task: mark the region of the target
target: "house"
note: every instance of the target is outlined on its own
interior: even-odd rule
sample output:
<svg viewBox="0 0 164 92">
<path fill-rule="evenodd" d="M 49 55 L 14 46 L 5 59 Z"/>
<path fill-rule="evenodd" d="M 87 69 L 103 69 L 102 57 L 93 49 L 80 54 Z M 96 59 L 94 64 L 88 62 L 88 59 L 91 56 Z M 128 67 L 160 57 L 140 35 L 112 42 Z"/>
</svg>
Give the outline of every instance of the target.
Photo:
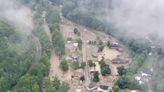
<svg viewBox="0 0 164 92">
<path fill-rule="evenodd" d="M 144 84 L 143 79 L 142 81 L 142 77 L 138 76 L 137 77 L 136 75 L 135 80 L 137 80 L 139 84 Z"/>
<path fill-rule="evenodd" d="M 97 90 L 99 92 L 109 92 L 109 86 L 104 85 L 100 85 Z"/>
<path fill-rule="evenodd" d="M 99 71 L 95 70 L 94 71 L 90 71 L 90 74 L 92 81 L 94 77 L 94 74 L 99 73 Z"/>
<path fill-rule="evenodd" d="M 130 61 L 128 57 L 124 57 L 124 56 L 119 55 L 114 59 L 110 61 L 114 64 L 125 64 L 129 62 Z"/>
<path fill-rule="evenodd" d="M 90 74 L 97 72 L 99 71 L 94 67 L 91 67 L 89 68 Z"/>
<path fill-rule="evenodd" d="M 129 92 L 140 92 L 142 91 L 136 90 L 132 90 Z"/>
<path fill-rule="evenodd" d="M 91 82 L 92 83 L 89 83 L 88 87 L 87 85 L 87 90 L 91 91 L 97 88 L 95 83 Z"/>
<path fill-rule="evenodd" d="M 138 92 L 136 90 L 132 90 L 131 92 Z"/>
<path fill-rule="evenodd" d="M 153 56 L 151 55 L 154 53 L 150 52 L 148 54 L 149 56 Z"/>
<path fill-rule="evenodd" d="M 92 76 L 96 73 L 100 73 L 101 72 L 101 68 L 100 67 L 99 62 L 94 62 L 95 66 L 89 67 L 89 71 L 92 79 L 94 77 Z M 99 74 L 99 76 L 100 76 L 100 75 Z"/>
<path fill-rule="evenodd" d="M 75 54 L 72 54 L 72 61 L 74 62 L 78 62 L 79 60 L 79 56 Z"/>
<path fill-rule="evenodd" d="M 122 46 L 117 43 L 110 43 L 112 44 L 108 45 L 109 48 L 118 50 L 119 52 L 123 52 L 123 48 L 121 47 Z"/>
<path fill-rule="evenodd" d="M 78 47 L 78 43 L 73 43 L 73 45 L 74 47 Z"/>
<path fill-rule="evenodd" d="M 111 43 L 108 47 L 112 49 L 117 49 L 121 47 L 119 44 L 115 42 L 116 43 Z"/>
<path fill-rule="evenodd" d="M 76 89 L 76 92 L 82 92 L 81 89 Z"/>
<path fill-rule="evenodd" d="M 145 82 L 149 82 L 151 78 L 153 71 L 153 69 L 146 69 L 142 71 L 140 76 L 136 76 L 135 79 L 136 80 L 140 83 L 138 84 L 144 84 Z"/>
<path fill-rule="evenodd" d="M 68 37 L 67 39 L 67 43 L 70 44 L 72 41 L 72 37 Z"/>
<path fill-rule="evenodd" d="M 141 72 L 142 77 L 151 77 L 152 73 L 152 71 L 148 69 L 145 69 L 145 70 Z"/>
<path fill-rule="evenodd" d="M 77 87 L 75 92 L 82 92 L 81 88 L 79 87 L 81 86 Z"/>
<path fill-rule="evenodd" d="M 141 78 L 140 76 L 136 76 L 135 78 L 138 82 L 139 80 L 140 82 Z"/>
</svg>

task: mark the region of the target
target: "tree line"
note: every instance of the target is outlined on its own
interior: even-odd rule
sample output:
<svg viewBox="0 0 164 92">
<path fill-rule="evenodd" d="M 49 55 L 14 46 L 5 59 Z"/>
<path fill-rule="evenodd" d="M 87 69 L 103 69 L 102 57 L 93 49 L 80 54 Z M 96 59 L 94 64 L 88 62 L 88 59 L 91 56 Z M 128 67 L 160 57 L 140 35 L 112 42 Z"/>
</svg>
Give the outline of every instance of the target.
<svg viewBox="0 0 164 92">
<path fill-rule="evenodd" d="M 51 6 L 51 8 L 50 6 L 47 12 L 46 19 L 46 20 L 48 23 L 52 36 L 52 40 L 53 46 L 55 49 L 55 53 L 59 56 L 61 56 L 65 54 L 65 44 L 64 39 L 60 31 L 59 25 L 60 21 L 60 17 L 58 8 L 56 7 Z"/>
</svg>

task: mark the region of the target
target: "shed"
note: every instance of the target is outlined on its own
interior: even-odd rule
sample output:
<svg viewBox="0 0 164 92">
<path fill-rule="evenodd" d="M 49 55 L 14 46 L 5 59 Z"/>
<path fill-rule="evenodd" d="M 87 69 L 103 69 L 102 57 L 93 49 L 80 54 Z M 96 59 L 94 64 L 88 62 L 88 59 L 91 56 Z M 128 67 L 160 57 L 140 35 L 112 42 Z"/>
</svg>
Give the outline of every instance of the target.
<svg viewBox="0 0 164 92">
<path fill-rule="evenodd" d="M 114 64 L 125 64 L 129 62 L 130 61 L 129 58 L 121 56 L 122 55 L 119 55 L 114 59 L 110 61 Z"/>
<path fill-rule="evenodd" d="M 89 83 L 88 87 L 87 85 L 87 90 L 91 91 L 97 88 L 95 83 L 91 82 L 92 83 Z"/>
<path fill-rule="evenodd" d="M 97 90 L 97 91 L 102 92 L 109 92 L 109 86 L 104 85 L 100 85 Z"/>
<path fill-rule="evenodd" d="M 118 49 L 117 48 L 121 47 L 118 43 L 114 42 L 112 43 L 107 47 L 114 49 Z"/>
<path fill-rule="evenodd" d="M 123 52 L 123 49 L 121 45 L 117 43 L 110 43 L 112 44 L 108 45 L 109 48 L 119 50 L 117 51 Z"/>
<path fill-rule="evenodd" d="M 78 88 L 77 87 L 76 92 L 82 92 L 80 88 Z"/>
<path fill-rule="evenodd" d="M 73 55 L 72 53 L 72 61 L 74 62 L 78 62 L 79 60 L 79 56 L 74 53 Z"/>
<path fill-rule="evenodd" d="M 150 77 L 152 75 L 152 71 L 149 69 L 145 69 L 145 70 L 141 72 L 142 77 Z"/>
<path fill-rule="evenodd" d="M 78 43 L 73 43 L 74 47 L 77 47 L 78 45 Z"/>
</svg>

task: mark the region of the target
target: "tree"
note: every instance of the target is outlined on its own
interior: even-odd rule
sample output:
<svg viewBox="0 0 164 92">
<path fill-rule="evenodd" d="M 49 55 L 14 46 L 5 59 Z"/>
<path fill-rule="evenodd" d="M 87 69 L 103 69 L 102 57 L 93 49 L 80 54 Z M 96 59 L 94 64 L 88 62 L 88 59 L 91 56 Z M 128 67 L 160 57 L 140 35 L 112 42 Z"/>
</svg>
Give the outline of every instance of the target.
<svg viewBox="0 0 164 92">
<path fill-rule="evenodd" d="M 88 60 L 88 63 L 91 68 L 93 65 L 93 61 L 92 60 Z"/>
<path fill-rule="evenodd" d="M 101 74 L 104 76 L 111 74 L 111 69 L 110 71 L 109 65 L 106 64 L 103 58 L 99 63 L 100 65 L 101 70 Z"/>
<path fill-rule="evenodd" d="M 53 88 L 54 86 L 56 90 L 58 90 L 60 86 L 60 84 L 61 84 L 59 79 L 58 79 L 56 76 L 52 82 Z"/>
<path fill-rule="evenodd" d="M 101 68 L 101 74 L 104 76 L 106 76 L 107 72 L 107 69 L 105 68 Z"/>
<path fill-rule="evenodd" d="M 60 66 L 63 71 L 68 71 L 69 67 L 68 64 L 66 60 L 63 60 L 60 62 Z"/>
<path fill-rule="evenodd" d="M 99 80 L 99 73 L 97 72 L 96 71 L 93 75 L 93 81 L 95 82 L 99 82 L 100 78 Z"/>
<path fill-rule="evenodd" d="M 39 92 L 39 88 L 38 79 L 36 76 L 32 76 L 28 74 L 24 76 L 20 78 L 20 79 L 18 83 L 18 88 L 17 92 Z"/>
<path fill-rule="evenodd" d="M 124 67 L 125 66 L 120 66 L 122 67 L 117 67 L 117 70 L 120 76 L 125 75 L 127 71 Z"/>
<path fill-rule="evenodd" d="M 1 20 L 0 23 L 0 92 L 8 92 L 6 91 L 10 89 L 16 84 L 17 84 L 22 75 L 26 75 L 25 74 L 28 70 L 30 66 L 33 61 L 35 52 L 36 51 L 35 48 L 36 45 L 34 40 L 32 36 L 31 38 L 31 35 L 28 35 L 20 34 L 13 25 L 7 24 L 9 23 Z M 22 67 L 19 67 L 20 66 Z"/>
<path fill-rule="evenodd" d="M 121 92 L 118 90 L 120 90 L 118 85 L 115 85 L 113 88 L 113 92 Z"/>
<path fill-rule="evenodd" d="M 79 63 L 80 62 L 72 62 L 71 65 L 71 67 L 75 70 L 80 68 Z"/>
<path fill-rule="evenodd" d="M 105 67 L 106 65 L 105 61 L 104 60 L 103 58 L 99 63 L 100 65 L 100 67 Z"/>
<path fill-rule="evenodd" d="M 109 41 L 107 41 L 107 46 L 110 46 L 111 44 L 111 42 Z"/>
<path fill-rule="evenodd" d="M 48 55 L 47 55 L 45 52 L 37 65 L 31 69 L 30 74 L 33 75 L 37 76 L 41 78 L 41 77 L 49 75 L 48 74 L 48 72 L 50 67 L 50 63 Z"/>
<path fill-rule="evenodd" d="M 55 53 L 59 56 L 61 56 L 65 54 L 65 45 L 64 40 L 61 33 L 59 32 L 61 31 L 53 31 L 52 36 L 53 45 L 55 49 Z"/>
<path fill-rule="evenodd" d="M 136 89 L 140 89 L 138 82 L 136 80 L 132 79 L 131 78 L 127 76 L 124 76 L 120 78 L 116 83 L 116 85 L 118 85 L 120 89 L 129 89 L 133 90 Z"/>
<path fill-rule="evenodd" d="M 92 65 L 95 69 L 96 65 L 94 62 Z"/>
<path fill-rule="evenodd" d="M 86 62 L 82 62 L 81 64 L 81 68 L 84 69 L 86 65 Z"/>
<path fill-rule="evenodd" d="M 98 45 L 101 45 L 99 46 L 103 45 L 102 39 L 101 41 L 100 38 L 96 38 L 98 39 Z"/>
<path fill-rule="evenodd" d="M 64 82 L 60 85 L 59 90 L 59 92 L 67 92 L 70 88 L 68 83 Z"/>
<path fill-rule="evenodd" d="M 78 47 L 81 51 L 82 48 L 82 45 L 83 43 L 81 39 L 79 37 L 78 39 L 76 39 L 77 44 L 78 42 Z"/>
<path fill-rule="evenodd" d="M 85 76 L 84 75 L 80 77 L 80 80 L 83 81 L 85 80 Z"/>
<path fill-rule="evenodd" d="M 46 92 L 57 92 L 56 88 L 53 86 L 53 80 L 52 82 L 49 78 L 45 78 L 43 82 L 43 87 L 45 91 Z M 59 84 L 59 86 L 60 86 L 60 85 Z"/>
<path fill-rule="evenodd" d="M 74 34 L 77 34 L 78 33 L 78 29 L 76 28 L 74 28 Z"/>
<path fill-rule="evenodd" d="M 91 60 L 89 60 L 88 63 L 90 67 L 96 67 L 96 64 Z"/>
<path fill-rule="evenodd" d="M 99 45 L 98 48 L 98 52 L 104 51 L 103 50 L 105 46 L 103 45 Z"/>
<path fill-rule="evenodd" d="M 43 87 L 45 90 L 45 92 L 58 92 L 59 89 L 61 84 L 59 79 L 56 77 L 55 76 L 52 82 L 49 78 L 45 78 L 44 83 L 43 81 L 44 86 L 43 84 L 44 87 Z"/>
<path fill-rule="evenodd" d="M 52 42 L 55 49 L 55 53 L 59 56 L 61 57 L 62 56 L 65 54 L 65 46 L 64 39 L 59 29 L 60 16 L 58 8 L 54 7 L 50 7 L 47 12 L 46 19 L 46 20 L 49 25 L 51 31 L 52 37 Z"/>
<path fill-rule="evenodd" d="M 58 91 L 54 88 L 56 87 L 49 86 L 45 88 L 45 92 L 56 92 Z"/>
</svg>

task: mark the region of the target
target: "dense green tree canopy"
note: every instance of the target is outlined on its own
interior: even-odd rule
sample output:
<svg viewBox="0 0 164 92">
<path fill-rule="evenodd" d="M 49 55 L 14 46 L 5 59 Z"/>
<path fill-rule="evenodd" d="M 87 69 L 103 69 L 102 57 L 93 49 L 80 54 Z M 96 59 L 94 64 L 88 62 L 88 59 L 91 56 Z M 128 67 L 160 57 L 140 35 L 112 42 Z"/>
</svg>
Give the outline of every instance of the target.
<svg viewBox="0 0 164 92">
<path fill-rule="evenodd" d="M 34 43 L 31 38 L 30 40 L 30 35 L 28 36 L 24 34 L 21 34 L 17 32 L 15 28 L 10 25 L 6 22 L 2 21 L 0 21 L 0 68 L 0 85 L 3 85 L 1 86 L 0 87 L 0 92 L 4 92 L 11 88 L 10 87 L 14 86 L 20 77 L 25 73 L 26 73 L 33 59 L 35 49 L 34 46 L 36 45 L 31 45 Z M 22 37 L 21 35 L 25 36 L 23 37 L 25 38 L 20 38 Z"/>
</svg>

